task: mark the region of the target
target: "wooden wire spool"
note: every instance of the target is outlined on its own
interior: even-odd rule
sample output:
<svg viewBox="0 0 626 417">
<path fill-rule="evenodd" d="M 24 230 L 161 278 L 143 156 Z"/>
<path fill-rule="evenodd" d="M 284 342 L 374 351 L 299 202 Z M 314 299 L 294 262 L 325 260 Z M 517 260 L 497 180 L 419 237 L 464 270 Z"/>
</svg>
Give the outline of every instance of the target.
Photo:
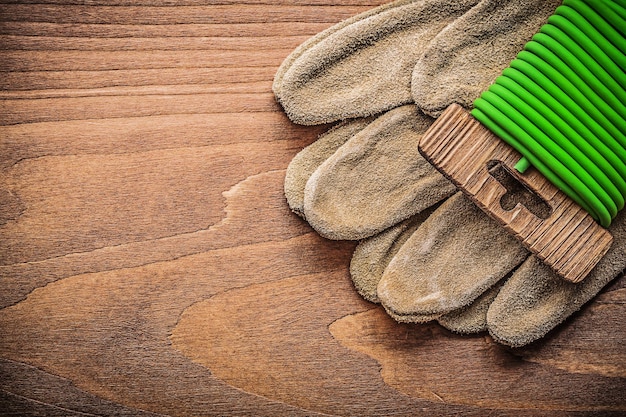
<svg viewBox="0 0 626 417">
<path fill-rule="evenodd" d="M 454 183 L 490 216 L 499 222 L 559 275 L 574 283 L 582 281 L 608 250 L 613 240 L 609 232 L 594 221 L 592 217 L 536 170 L 531 168 L 522 175 L 512 167 L 521 159 L 521 154 L 493 134 L 459 105 L 453 104 L 447 108 L 421 139 L 419 146 L 420 152 L 441 172 Z M 532 211 L 521 203 L 505 208 L 501 202 L 510 190 L 495 173 L 497 169 L 504 170 L 520 184 L 547 204 L 548 210 L 543 214 Z"/>
</svg>

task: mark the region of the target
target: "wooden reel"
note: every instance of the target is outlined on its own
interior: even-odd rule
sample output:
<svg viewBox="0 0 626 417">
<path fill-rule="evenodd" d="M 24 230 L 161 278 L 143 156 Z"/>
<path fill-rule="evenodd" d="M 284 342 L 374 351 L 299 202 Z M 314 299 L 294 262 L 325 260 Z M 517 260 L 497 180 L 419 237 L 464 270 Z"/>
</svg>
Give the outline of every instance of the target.
<svg viewBox="0 0 626 417">
<path fill-rule="evenodd" d="M 474 201 L 477 205 L 521 240 L 523 244 L 566 280 L 576 282 L 582 281 L 608 250 L 613 240 L 609 232 L 596 223 L 592 217 L 534 168 L 530 168 L 522 175 L 512 167 L 522 157 L 517 151 L 493 134 L 459 105 L 453 104 L 447 108 L 421 139 L 418 149 L 431 163 Z M 496 168 L 505 170 L 525 187 L 546 203 L 549 209 L 546 216 L 539 216 L 520 203 L 507 209 L 503 208 L 502 200 L 509 190 L 493 175 Z"/>
</svg>

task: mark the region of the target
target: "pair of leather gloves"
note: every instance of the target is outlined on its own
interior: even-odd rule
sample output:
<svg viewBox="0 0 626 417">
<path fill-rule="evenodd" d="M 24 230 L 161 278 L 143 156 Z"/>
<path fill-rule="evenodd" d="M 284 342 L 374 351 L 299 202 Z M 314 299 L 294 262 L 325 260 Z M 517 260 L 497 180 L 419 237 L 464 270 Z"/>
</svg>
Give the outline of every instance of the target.
<svg viewBox="0 0 626 417">
<path fill-rule="evenodd" d="M 302 44 L 281 64 L 273 84 L 274 93 L 292 122 L 308 125 L 340 122 L 295 157 L 287 169 L 284 191 L 291 209 L 308 221 L 319 234 L 330 239 L 360 240 L 351 262 L 351 274 L 357 291 L 368 300 L 381 303 L 390 315 L 400 322 L 421 322 L 436 320 L 445 327 L 461 334 L 488 331 L 496 341 L 516 348 L 539 339 L 586 303 L 626 268 L 626 212 L 620 212 L 609 229 L 615 240 L 610 250 L 585 280 L 575 285 L 560 278 L 461 193 L 418 153 L 418 141 L 435 119 L 451 102 L 470 108 L 473 102 L 500 74 L 560 4 L 558 0 L 400 0 L 372 10 L 335 25 Z"/>
</svg>

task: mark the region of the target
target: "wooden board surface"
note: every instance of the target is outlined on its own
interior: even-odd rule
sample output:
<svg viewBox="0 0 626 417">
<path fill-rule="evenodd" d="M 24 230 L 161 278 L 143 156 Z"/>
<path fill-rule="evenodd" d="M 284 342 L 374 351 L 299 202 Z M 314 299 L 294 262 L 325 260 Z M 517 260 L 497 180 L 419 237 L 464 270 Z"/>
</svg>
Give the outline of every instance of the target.
<svg viewBox="0 0 626 417">
<path fill-rule="evenodd" d="M 0 5 L 1 90 L 0 143 L 0 415 L 82 416 L 86 415 L 191 416 L 363 415 L 550 416 L 623 415 L 626 411 L 626 280 L 620 278 L 572 319 L 534 346 L 514 351 L 498 345 L 485 335 L 457 336 L 434 324 L 401 325 L 388 318 L 379 307 L 361 300 L 351 285 L 347 267 L 355 243 L 325 241 L 288 210 L 282 192 L 285 168 L 293 156 L 327 127 L 295 127 L 283 114 L 270 93 L 272 77 L 283 58 L 302 41 L 338 21 L 375 6 L 383 1 L 221 1 L 206 5 L 201 1 L 101 0 L 86 1 L 41 0 L 19 4 L 10 0 Z"/>
</svg>

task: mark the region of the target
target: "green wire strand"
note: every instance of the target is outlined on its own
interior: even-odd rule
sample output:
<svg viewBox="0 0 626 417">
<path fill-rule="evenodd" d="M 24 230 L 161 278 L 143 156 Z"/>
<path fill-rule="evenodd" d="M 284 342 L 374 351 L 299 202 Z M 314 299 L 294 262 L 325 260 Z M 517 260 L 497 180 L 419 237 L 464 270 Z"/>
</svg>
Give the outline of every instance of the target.
<svg viewBox="0 0 626 417">
<path fill-rule="evenodd" d="M 591 60 L 586 61 L 587 65 L 583 64 L 578 58 L 569 52 L 568 45 L 559 48 L 559 43 L 547 36 L 542 36 L 540 32 L 536 37 L 541 42 L 533 41 L 528 43 L 526 49 L 543 59 L 559 72 L 567 77 L 570 82 L 579 87 L 578 91 L 582 90 L 587 98 L 594 103 L 599 103 L 602 107 L 597 107 L 618 126 L 626 126 L 626 121 L 622 115 L 626 115 L 626 106 L 622 100 L 626 100 L 626 91 L 613 83 L 614 91 L 610 90 L 601 80 L 605 71 L 595 66 L 595 61 Z M 626 140 L 619 134 L 615 138 L 626 148 Z M 607 83 L 611 84 L 607 79 Z"/>
<path fill-rule="evenodd" d="M 566 136 L 577 142 L 585 141 L 586 147 L 582 150 L 594 158 L 605 158 L 613 169 L 607 169 L 612 181 L 619 187 L 621 192 L 626 195 L 626 149 L 618 146 L 615 142 L 611 141 L 606 132 L 598 125 L 590 119 L 581 121 L 579 117 L 575 116 L 575 110 L 570 109 L 563 104 L 564 99 L 558 100 L 551 95 L 545 94 L 540 98 L 528 93 L 528 91 L 535 90 L 539 88 L 532 80 L 514 68 L 506 68 L 496 82 L 505 86 L 549 119 Z M 606 140 L 591 141 L 595 137 L 608 137 Z M 582 112 L 581 108 L 577 107 L 578 113 Z M 588 124 L 592 124 L 591 129 Z"/>
<path fill-rule="evenodd" d="M 588 2 L 584 2 L 579 0 L 565 0 L 564 3 L 571 2 L 575 4 L 583 9 L 588 10 L 589 8 L 593 9 L 596 13 L 598 21 L 604 20 L 610 24 L 616 31 L 620 33 L 622 37 L 626 36 L 626 27 L 624 27 L 624 20 L 610 7 L 602 0 Z"/>
<path fill-rule="evenodd" d="M 515 128 L 508 123 L 504 123 L 506 116 L 488 102 L 479 98 L 474 103 L 475 107 L 471 113 L 480 123 L 489 128 L 494 134 L 507 142 L 524 155 L 526 155 L 531 164 L 544 174 L 548 180 L 564 192 L 586 211 L 589 213 L 593 213 L 592 209 L 585 200 L 580 198 L 574 190 L 543 163 L 536 155 L 526 148 L 524 144 L 518 141 L 515 134 Z M 489 115 L 496 116 L 492 119 Z"/>
<path fill-rule="evenodd" d="M 589 2 L 585 2 L 578 0 L 563 0 L 563 7 L 570 7 L 575 10 L 591 23 L 591 25 L 606 37 L 610 42 L 624 53 L 626 53 L 626 46 L 623 41 L 624 37 L 623 33 L 620 34 L 612 23 L 606 20 L 607 16 L 601 16 L 588 4 L 600 5 L 601 1 L 597 0 L 593 0 Z M 606 8 L 606 12 L 612 9 Z M 619 26 L 620 22 L 614 22 Z"/>
<path fill-rule="evenodd" d="M 601 111 L 617 126 L 626 124 L 626 122 L 619 114 L 626 114 L 626 107 L 593 73 L 562 45 L 556 44 L 549 38 L 541 38 L 545 43 L 535 42 L 529 42 L 526 46 L 525 50 L 532 53 L 539 58 L 543 60 L 573 84 Z"/>
<path fill-rule="evenodd" d="M 626 202 L 626 0 L 564 0 L 563 5 L 557 8 L 554 14 L 490 88 L 475 101 L 472 115 L 495 134 L 519 151 L 524 156 L 516 166 L 523 170 L 528 162 L 594 217 L 603 226 L 607 228 Z"/>
<path fill-rule="evenodd" d="M 575 70 L 580 77 L 599 95 L 620 114 L 626 114 L 624 103 L 626 99 L 626 90 L 621 89 L 617 83 L 598 63 L 576 44 L 572 42 L 567 42 L 561 45 L 549 35 L 542 33 L 538 33 L 527 46 L 532 47 L 536 43 L 541 45 L 546 48 L 560 60 L 562 64 Z"/>
<path fill-rule="evenodd" d="M 588 157 L 571 142 L 542 115 L 530 106 L 526 105 L 520 98 L 501 85 L 496 85 L 490 90 L 518 111 L 520 115 L 519 123 L 525 131 L 540 143 L 565 166 L 571 168 L 572 174 L 585 184 L 594 194 L 598 196 L 604 205 L 609 208 L 612 217 L 624 206 L 624 198 L 606 174 Z M 607 163 L 603 168 L 611 168 Z"/>
<path fill-rule="evenodd" d="M 607 3 L 621 18 L 626 20 L 626 9 L 615 2 L 607 2 Z"/>
<path fill-rule="evenodd" d="M 558 116 L 557 113 L 536 97 L 526 92 L 522 87 L 513 80 L 505 76 L 501 76 L 491 90 L 506 100 L 507 94 L 512 94 L 516 100 L 521 100 L 524 104 L 518 104 L 518 108 L 528 108 L 532 113 L 527 118 L 540 121 L 536 125 L 542 129 L 549 137 L 556 138 L 556 142 L 572 157 L 576 159 L 582 166 L 596 178 L 600 179 L 602 187 L 606 189 L 617 204 L 617 209 L 621 210 L 624 206 L 624 197 L 626 193 L 626 165 L 621 164 L 621 175 L 603 155 L 612 155 L 611 150 L 600 144 L 601 151 L 595 148 L 571 126 Z"/>
<path fill-rule="evenodd" d="M 615 0 L 610 3 L 613 3 L 614 5 L 618 5 L 623 8 L 626 8 L 626 0 Z"/>
<path fill-rule="evenodd" d="M 580 197 L 589 203 L 597 217 L 603 221 L 609 221 L 616 214 L 617 209 L 608 195 L 593 178 L 560 147 L 554 142 L 540 129 L 528 120 L 517 107 L 507 102 L 491 90 L 482 93 L 481 98 L 501 110 L 516 127 L 516 136 L 530 147 L 541 161 L 550 167 L 553 172 L 564 182 L 577 192 Z"/>
<path fill-rule="evenodd" d="M 577 25 L 583 24 L 588 24 L 585 19 L 572 9 L 565 8 L 562 15 L 554 15 L 549 18 L 548 24 L 543 26 L 540 31 L 545 33 L 560 41 L 565 34 L 590 55 L 624 88 L 626 88 L 626 74 L 623 72 L 626 68 L 626 56 L 614 46 L 611 43 L 592 27 L 588 26 L 583 29 L 578 30 Z"/>
<path fill-rule="evenodd" d="M 586 116 L 585 110 L 558 86 L 549 82 L 549 80 L 538 71 L 522 61 L 517 62 L 513 62 L 511 67 L 504 70 L 502 74 L 508 76 L 529 91 L 534 91 L 540 94 L 538 98 L 547 103 L 553 110 L 558 111 L 570 126 L 578 127 L 578 132 L 585 137 L 588 137 L 591 142 L 594 139 L 601 139 L 596 143 L 602 143 L 610 149 L 617 159 L 611 158 L 614 162 L 613 166 L 618 167 L 623 166 L 626 162 L 626 149 L 620 146 L 602 126 L 595 120 Z M 606 156 L 611 157 L 611 153 Z"/>
<path fill-rule="evenodd" d="M 626 99 L 626 92 L 624 88 L 626 85 L 626 73 L 619 77 L 614 71 L 620 71 L 618 67 L 605 55 L 606 59 L 613 65 L 608 64 L 605 66 L 560 29 L 558 27 L 545 25 L 542 30 L 533 37 L 533 40 L 545 45 L 550 42 L 552 45 L 567 44 L 567 50 L 576 57 L 580 64 L 588 68 L 603 84 L 613 95 L 618 94 L 618 100 Z M 610 65 L 611 69 L 605 67 Z"/>
<path fill-rule="evenodd" d="M 574 100 L 581 104 L 587 114 L 597 120 L 606 130 L 610 132 L 613 138 L 621 136 L 620 129 L 616 126 L 623 126 L 624 121 L 604 102 L 587 86 L 582 84 L 581 80 L 576 84 L 564 77 L 553 67 L 527 51 L 523 51 L 518 54 L 518 60 L 526 62 L 532 67 L 537 69 L 550 80 L 557 80 Z M 572 77 L 579 78 L 575 73 Z"/>
</svg>

